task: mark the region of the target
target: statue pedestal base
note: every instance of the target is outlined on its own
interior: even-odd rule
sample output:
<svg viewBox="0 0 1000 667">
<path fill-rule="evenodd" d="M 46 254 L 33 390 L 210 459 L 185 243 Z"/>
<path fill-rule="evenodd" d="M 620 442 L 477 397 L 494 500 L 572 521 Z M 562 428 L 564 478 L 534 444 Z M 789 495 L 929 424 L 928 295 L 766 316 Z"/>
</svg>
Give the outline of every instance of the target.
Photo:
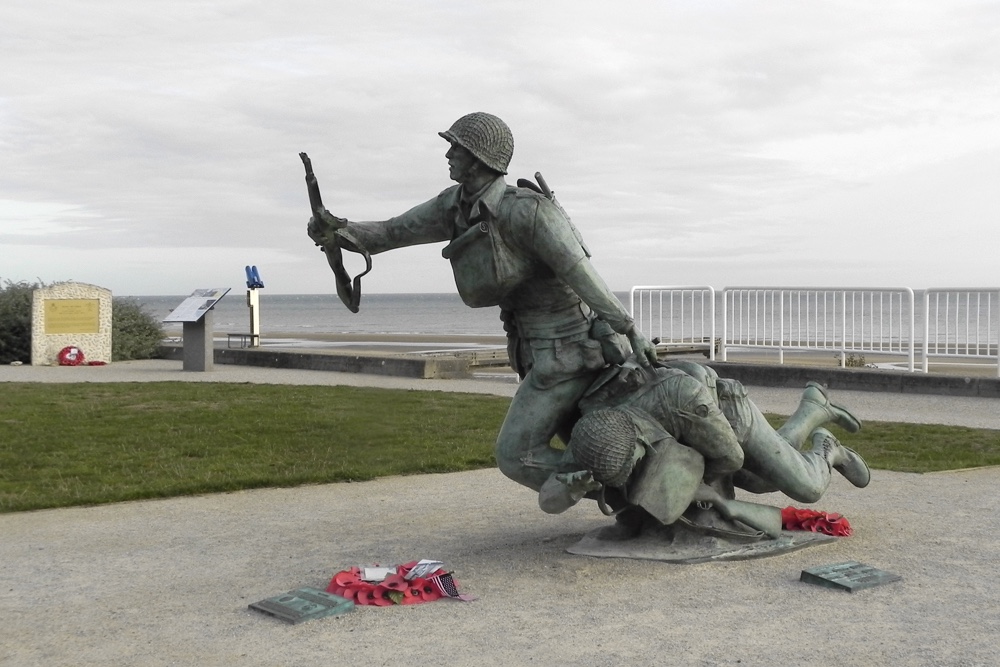
<svg viewBox="0 0 1000 667">
<path fill-rule="evenodd" d="M 745 538 L 711 535 L 688 528 L 681 524 L 662 526 L 651 529 L 647 527 L 635 537 L 623 539 L 608 536 L 614 532 L 612 527 L 602 528 L 591 532 L 578 542 L 567 549 L 568 553 L 605 558 L 626 558 L 679 563 L 696 563 L 753 559 L 774 556 L 821 544 L 831 543 L 838 538 L 819 533 L 795 531 L 783 531 L 777 538 L 749 536 Z"/>
</svg>

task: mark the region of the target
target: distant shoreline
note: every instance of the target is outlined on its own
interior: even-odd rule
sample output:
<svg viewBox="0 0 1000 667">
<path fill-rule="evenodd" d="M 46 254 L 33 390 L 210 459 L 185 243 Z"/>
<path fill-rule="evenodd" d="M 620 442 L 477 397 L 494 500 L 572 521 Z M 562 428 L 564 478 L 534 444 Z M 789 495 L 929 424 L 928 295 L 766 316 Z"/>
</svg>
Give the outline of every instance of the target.
<svg viewBox="0 0 1000 667">
<path fill-rule="evenodd" d="M 267 332 L 260 335 L 265 341 L 269 339 L 280 340 L 287 339 L 326 342 L 360 342 L 383 343 L 424 343 L 428 344 L 447 343 L 456 343 L 488 345 L 506 345 L 507 340 L 505 336 L 499 336 L 468 334 L 411 334 L 389 333 L 338 333 L 316 332 Z"/>
<path fill-rule="evenodd" d="M 330 353 L 344 352 L 353 353 L 363 352 L 368 353 L 413 354 L 442 353 L 483 349 L 506 348 L 507 337 L 472 334 L 428 334 L 299 332 L 273 331 L 260 334 L 260 345 L 262 349 L 291 349 Z M 224 331 L 214 331 L 214 343 L 216 347 L 242 348 L 245 341 Z M 182 343 L 182 336 L 169 336 L 164 340 L 168 344 Z M 240 332 L 238 336 L 247 336 L 246 332 Z"/>
</svg>

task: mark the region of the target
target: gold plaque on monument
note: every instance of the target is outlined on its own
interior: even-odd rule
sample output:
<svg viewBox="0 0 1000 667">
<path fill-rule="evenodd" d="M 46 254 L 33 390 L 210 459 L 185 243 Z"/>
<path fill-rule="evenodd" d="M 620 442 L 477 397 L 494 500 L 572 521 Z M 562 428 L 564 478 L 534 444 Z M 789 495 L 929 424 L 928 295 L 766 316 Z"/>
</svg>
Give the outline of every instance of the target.
<svg viewBox="0 0 1000 667">
<path fill-rule="evenodd" d="M 99 334 L 99 299 L 51 299 L 44 302 L 44 334 Z"/>
</svg>

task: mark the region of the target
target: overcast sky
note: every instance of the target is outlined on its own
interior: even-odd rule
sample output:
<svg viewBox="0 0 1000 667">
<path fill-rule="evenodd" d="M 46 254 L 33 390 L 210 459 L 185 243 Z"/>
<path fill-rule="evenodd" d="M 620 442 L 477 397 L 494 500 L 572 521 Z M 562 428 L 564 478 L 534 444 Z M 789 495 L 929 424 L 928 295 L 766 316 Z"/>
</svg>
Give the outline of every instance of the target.
<svg viewBox="0 0 1000 667">
<path fill-rule="evenodd" d="M 510 180 L 541 170 L 587 240 L 599 271 L 615 290 L 636 285 L 997 286 L 1000 207 L 1000 3 L 933 0 L 718 2 L 710 0 L 618 2 L 490 0 L 307 1 L 3 0 L 0 26 L 0 280 L 80 281 L 108 287 L 117 295 L 185 294 L 202 287 L 243 287 L 243 266 L 256 264 L 271 293 L 334 292 L 332 273 L 304 231 L 309 212 L 299 151 L 310 153 L 329 210 L 354 220 L 387 219 L 451 186 L 440 131 L 470 111 L 487 111 L 505 119 L 516 137 Z M 438 244 L 378 255 L 364 287 L 369 292 L 447 292 L 455 289 Z"/>
</svg>

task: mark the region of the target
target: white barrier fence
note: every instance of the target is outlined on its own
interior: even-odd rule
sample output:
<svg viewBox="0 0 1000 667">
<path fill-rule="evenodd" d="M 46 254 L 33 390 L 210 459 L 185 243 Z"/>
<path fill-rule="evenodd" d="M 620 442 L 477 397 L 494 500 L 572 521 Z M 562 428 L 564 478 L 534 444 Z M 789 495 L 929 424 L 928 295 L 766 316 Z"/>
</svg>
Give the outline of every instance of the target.
<svg viewBox="0 0 1000 667">
<path fill-rule="evenodd" d="M 786 350 L 829 351 L 839 355 L 843 366 L 849 353 L 905 356 L 908 371 L 915 371 L 915 355 L 920 352 L 923 372 L 927 372 L 931 357 L 979 358 L 995 361 L 1000 377 L 1000 288 L 932 288 L 921 292 L 922 307 L 918 307 L 914 289 L 903 287 L 726 287 L 718 294 L 709 286 L 641 286 L 631 289 L 630 308 L 640 330 L 668 345 L 689 345 L 717 341 L 720 360 L 726 360 L 728 348 L 761 348 L 777 350 L 781 364 Z M 716 300 L 721 295 L 721 335 L 716 339 Z"/>
<path fill-rule="evenodd" d="M 723 344 L 721 357 L 726 360 L 726 347 L 752 347 L 776 349 L 779 354 L 779 363 L 783 363 L 785 350 L 807 350 L 836 352 L 841 356 L 841 365 L 845 365 L 847 353 L 874 353 L 907 356 L 909 370 L 914 371 L 914 294 L 910 288 L 864 288 L 728 287 L 723 292 Z"/>
<path fill-rule="evenodd" d="M 710 359 L 715 359 L 716 350 L 715 303 L 715 290 L 709 286 L 635 286 L 630 293 L 630 311 L 639 329 L 651 340 L 658 339 L 663 347 L 690 347 L 707 351 Z"/>
<path fill-rule="evenodd" d="M 926 290 L 924 298 L 924 342 L 922 357 L 922 370 L 927 373 L 930 357 L 992 358 L 997 360 L 997 373 L 1000 378 L 1000 354 L 998 350 L 998 319 L 1000 315 L 1000 288 L 933 288 Z"/>
</svg>

